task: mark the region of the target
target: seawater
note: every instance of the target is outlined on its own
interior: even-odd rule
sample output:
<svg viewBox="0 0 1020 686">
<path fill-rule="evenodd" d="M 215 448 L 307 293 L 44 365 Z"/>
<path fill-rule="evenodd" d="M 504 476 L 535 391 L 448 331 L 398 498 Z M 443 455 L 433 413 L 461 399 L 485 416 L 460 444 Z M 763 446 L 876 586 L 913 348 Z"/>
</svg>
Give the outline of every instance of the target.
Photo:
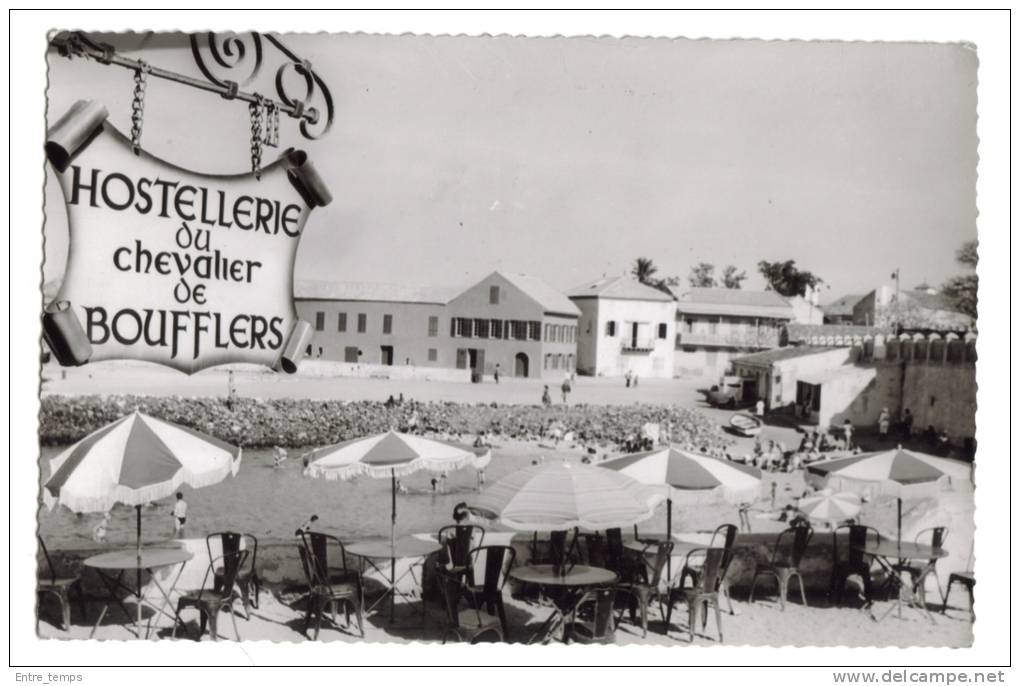
<svg viewBox="0 0 1020 686">
<path fill-rule="evenodd" d="M 181 488 L 188 505 L 186 535 L 189 539 L 228 529 L 252 533 L 261 541 L 292 540 L 294 532 L 314 513 L 320 517 L 316 527 L 348 540 L 390 535 L 391 509 L 391 480 L 360 477 L 352 481 L 331 481 L 304 477 L 300 451 L 290 450 L 290 457 L 280 468 L 274 468 L 273 450 L 245 450 L 238 475 L 202 489 Z M 399 479 L 409 493 L 397 495 L 397 535 L 435 531 L 451 522 L 454 506 L 478 493 L 476 470 L 467 468 L 448 473 L 442 493 L 433 495 L 430 479 L 440 475 L 424 471 Z M 40 507 L 39 531 L 50 548 L 94 547 L 93 530 L 102 518 L 102 513 L 78 516 L 58 504 L 52 511 Z M 147 544 L 172 541 L 174 537 L 172 514 L 173 496 L 142 507 L 142 540 Z M 106 544 L 118 547 L 135 543 L 136 517 L 135 508 L 119 505 L 112 509 Z M 528 456 L 495 453 L 486 470 L 486 485 L 531 463 Z M 48 475 L 48 461 L 64 448 L 42 448 L 43 479 Z"/>
</svg>

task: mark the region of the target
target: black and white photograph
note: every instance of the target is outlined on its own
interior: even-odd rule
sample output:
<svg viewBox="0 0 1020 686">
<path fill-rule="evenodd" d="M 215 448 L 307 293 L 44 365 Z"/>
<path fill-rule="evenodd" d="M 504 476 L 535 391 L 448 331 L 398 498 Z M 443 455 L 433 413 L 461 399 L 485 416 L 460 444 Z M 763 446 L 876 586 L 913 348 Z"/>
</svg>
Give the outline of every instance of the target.
<svg viewBox="0 0 1020 686">
<path fill-rule="evenodd" d="M 57 650 L 70 641 L 144 642 L 171 659 L 177 646 L 219 643 L 556 646 L 663 647 L 679 663 L 689 647 L 971 648 L 985 608 L 1003 589 L 979 584 L 975 516 L 982 484 L 1004 478 L 1009 447 L 991 444 L 978 415 L 978 369 L 1009 366 L 984 346 L 986 233 L 978 231 L 980 45 L 966 40 L 872 41 L 570 35 L 553 36 L 251 30 L 241 14 L 230 30 L 83 30 L 54 17 L 46 36 L 45 137 L 32 164 L 44 166 L 41 284 L 11 283 L 36 310 L 39 369 L 37 447 L 37 489 L 34 625 L 18 628 Z"/>
</svg>

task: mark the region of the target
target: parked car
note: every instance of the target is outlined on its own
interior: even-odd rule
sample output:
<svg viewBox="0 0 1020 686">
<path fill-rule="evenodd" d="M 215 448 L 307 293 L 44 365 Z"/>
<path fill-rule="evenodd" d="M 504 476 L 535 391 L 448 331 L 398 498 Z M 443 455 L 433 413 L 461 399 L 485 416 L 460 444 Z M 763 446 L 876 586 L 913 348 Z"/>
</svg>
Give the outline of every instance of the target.
<svg viewBox="0 0 1020 686">
<path fill-rule="evenodd" d="M 737 376 L 723 376 L 718 385 L 713 385 L 706 395 L 706 401 L 714 407 L 734 409 L 741 407 L 749 407 L 754 405 L 756 399 L 754 394 L 744 393 L 744 387 L 746 383 L 753 383 L 754 379 L 747 379 Z"/>
</svg>

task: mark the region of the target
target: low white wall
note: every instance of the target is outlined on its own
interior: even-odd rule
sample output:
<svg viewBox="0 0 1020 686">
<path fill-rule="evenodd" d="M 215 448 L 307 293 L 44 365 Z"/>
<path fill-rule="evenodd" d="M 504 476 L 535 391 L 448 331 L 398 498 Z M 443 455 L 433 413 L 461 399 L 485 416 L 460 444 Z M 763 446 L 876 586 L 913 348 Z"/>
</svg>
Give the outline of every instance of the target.
<svg viewBox="0 0 1020 686">
<path fill-rule="evenodd" d="M 408 365 L 395 365 L 391 366 L 372 364 L 359 364 L 322 360 L 302 360 L 299 364 L 297 375 L 316 378 L 341 377 L 408 379 L 460 382 L 470 383 L 470 370 L 440 367 L 428 367 Z"/>
</svg>

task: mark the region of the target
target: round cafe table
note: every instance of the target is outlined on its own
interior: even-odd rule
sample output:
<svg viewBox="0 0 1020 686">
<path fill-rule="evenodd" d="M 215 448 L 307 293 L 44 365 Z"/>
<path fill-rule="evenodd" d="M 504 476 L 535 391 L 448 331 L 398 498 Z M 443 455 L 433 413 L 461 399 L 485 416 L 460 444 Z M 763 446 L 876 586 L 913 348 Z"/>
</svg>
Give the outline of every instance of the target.
<svg viewBox="0 0 1020 686">
<path fill-rule="evenodd" d="M 554 604 L 554 611 L 527 643 L 531 644 L 540 636 L 543 643 L 548 642 L 557 628 L 565 628 L 565 620 L 574 610 L 588 588 L 613 584 L 618 580 L 617 574 L 609 569 L 584 565 L 576 565 L 567 568 L 565 572 L 556 569 L 550 563 L 518 567 L 510 571 L 509 576 L 519 582 L 537 585 L 544 589 L 551 588 L 560 591 L 550 595 Z"/>
<path fill-rule="evenodd" d="M 171 597 L 186 563 L 193 558 L 193 554 L 184 548 L 149 548 L 116 550 L 92 556 L 83 561 L 84 566 L 94 570 L 110 594 L 90 634 L 91 639 L 112 603 L 116 603 L 131 621 L 133 616 L 124 605 L 117 592 L 126 593 L 128 598 L 134 596 L 136 600 L 136 614 L 131 624 L 137 630 L 141 625 L 143 605 L 147 605 L 157 613 L 179 621 L 171 602 Z M 146 571 L 162 597 L 162 601 L 158 607 L 142 595 L 142 571 Z M 164 587 L 158 580 L 155 570 L 180 565 L 168 586 Z M 135 571 L 136 587 L 132 588 L 123 581 L 124 574 L 130 571 Z M 148 638 L 151 625 L 151 619 L 146 625 L 145 637 Z"/>
<path fill-rule="evenodd" d="M 404 537 L 393 540 L 381 539 L 362 541 L 345 546 L 347 553 L 355 555 L 372 567 L 386 583 L 387 574 L 376 565 L 375 560 L 390 560 L 390 567 L 387 587 L 383 595 L 367 608 L 369 612 L 388 597 L 390 601 L 390 622 L 394 622 L 396 596 L 398 595 L 408 604 L 413 599 L 397 588 L 397 584 L 405 577 L 410 574 L 413 581 L 420 589 L 420 582 L 414 575 L 414 560 L 422 559 L 441 550 L 441 546 L 436 542 L 410 537 Z M 396 561 L 405 559 L 413 561 L 400 576 L 396 578 Z M 424 600 L 422 604 L 422 624 L 424 627 L 426 610 Z"/>
<path fill-rule="evenodd" d="M 896 610 L 898 618 L 902 618 L 902 603 L 905 590 L 909 591 L 907 599 L 909 605 L 925 614 L 929 621 L 936 623 L 920 596 L 918 585 L 923 583 L 923 574 L 914 587 L 907 589 L 900 576 L 900 572 L 909 560 L 935 560 L 948 556 L 948 551 L 943 548 L 934 548 L 929 545 L 912 542 L 882 538 L 878 540 L 871 540 L 855 549 L 865 555 L 873 557 L 887 573 L 887 583 L 896 593 L 896 603 L 880 618 L 871 617 L 877 621 L 883 620 Z"/>
</svg>

